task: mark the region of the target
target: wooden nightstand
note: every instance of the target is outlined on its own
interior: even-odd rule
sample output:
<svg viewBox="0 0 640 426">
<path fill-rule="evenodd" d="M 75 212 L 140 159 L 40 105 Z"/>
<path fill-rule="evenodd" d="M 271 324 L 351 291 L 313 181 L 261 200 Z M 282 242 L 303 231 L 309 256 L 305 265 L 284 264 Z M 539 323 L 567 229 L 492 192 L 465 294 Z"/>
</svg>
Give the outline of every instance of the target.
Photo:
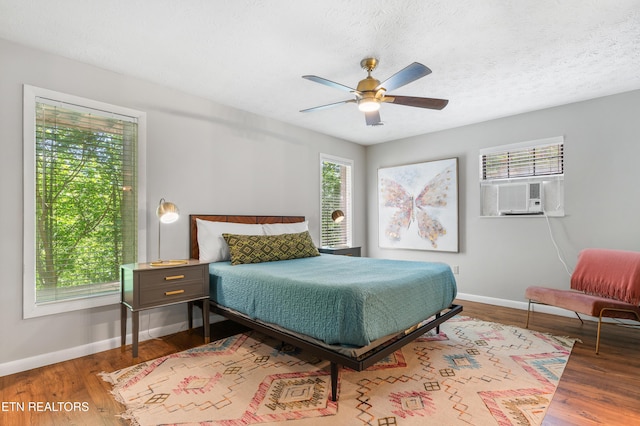
<svg viewBox="0 0 640 426">
<path fill-rule="evenodd" d="M 359 257 L 361 256 L 361 247 L 323 247 L 318 249 L 319 252 L 327 254 L 340 255 Z"/>
<path fill-rule="evenodd" d="M 127 264 L 121 266 L 121 344 L 124 351 L 126 340 L 127 309 L 132 312 L 132 353 L 134 358 L 138 358 L 139 311 L 197 300 L 209 299 L 209 282 L 208 263 L 190 259 L 187 264 L 175 266 L 152 266 L 148 263 Z M 203 314 L 204 336 L 205 343 L 209 342 L 209 303 L 203 303 Z"/>
</svg>

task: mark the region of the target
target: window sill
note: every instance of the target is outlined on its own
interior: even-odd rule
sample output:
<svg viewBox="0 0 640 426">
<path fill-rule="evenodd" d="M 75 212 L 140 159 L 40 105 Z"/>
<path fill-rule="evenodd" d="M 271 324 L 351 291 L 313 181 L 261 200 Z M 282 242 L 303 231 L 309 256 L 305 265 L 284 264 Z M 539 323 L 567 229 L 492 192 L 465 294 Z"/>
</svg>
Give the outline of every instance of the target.
<svg viewBox="0 0 640 426">
<path fill-rule="evenodd" d="M 505 218 L 509 219 L 514 218 L 543 218 L 548 217 L 553 218 L 566 217 L 566 214 L 563 212 L 549 212 L 545 214 L 527 214 L 505 215 L 480 215 L 479 217 L 482 219 L 493 219 L 498 218 L 502 219 Z"/>
<path fill-rule="evenodd" d="M 121 299 L 120 291 L 115 293 L 101 296 L 88 297 L 71 300 L 36 304 L 29 306 L 24 305 L 23 319 L 34 318 L 44 316 L 57 314 L 80 310 L 88 309 L 103 306 L 119 304 Z"/>
</svg>

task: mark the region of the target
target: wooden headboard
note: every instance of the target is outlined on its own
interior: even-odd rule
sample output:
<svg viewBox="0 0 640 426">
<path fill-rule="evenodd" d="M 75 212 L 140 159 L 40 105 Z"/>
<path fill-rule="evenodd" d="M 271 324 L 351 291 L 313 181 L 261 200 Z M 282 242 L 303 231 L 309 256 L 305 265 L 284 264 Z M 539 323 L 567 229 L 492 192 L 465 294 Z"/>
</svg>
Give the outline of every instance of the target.
<svg viewBox="0 0 640 426">
<path fill-rule="evenodd" d="M 234 223 L 257 224 L 291 223 L 302 222 L 305 220 L 305 216 L 260 216 L 238 215 L 205 215 L 193 214 L 189 216 L 190 220 L 190 258 L 195 259 L 199 259 L 199 252 L 197 234 L 197 228 L 196 219 L 217 222 L 229 222 Z"/>
</svg>

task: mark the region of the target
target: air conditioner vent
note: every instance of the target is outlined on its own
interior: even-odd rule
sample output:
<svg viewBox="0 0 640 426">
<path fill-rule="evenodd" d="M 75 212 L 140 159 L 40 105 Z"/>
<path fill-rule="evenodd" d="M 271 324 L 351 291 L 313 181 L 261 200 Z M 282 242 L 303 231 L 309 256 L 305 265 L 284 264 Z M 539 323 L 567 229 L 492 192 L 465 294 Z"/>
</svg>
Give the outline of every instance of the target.
<svg viewBox="0 0 640 426">
<path fill-rule="evenodd" d="M 530 183 L 529 186 L 529 199 L 536 199 L 540 200 L 541 198 L 541 184 L 539 183 Z"/>
</svg>

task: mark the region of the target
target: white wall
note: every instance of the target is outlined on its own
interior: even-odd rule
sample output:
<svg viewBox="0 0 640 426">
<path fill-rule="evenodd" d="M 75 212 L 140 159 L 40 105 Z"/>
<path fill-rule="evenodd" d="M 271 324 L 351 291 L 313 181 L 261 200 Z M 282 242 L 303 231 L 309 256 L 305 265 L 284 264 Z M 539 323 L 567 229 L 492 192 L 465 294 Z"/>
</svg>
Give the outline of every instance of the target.
<svg viewBox="0 0 640 426">
<path fill-rule="evenodd" d="M 229 214 L 304 215 L 309 219 L 312 236 L 319 241 L 319 154 L 324 153 L 354 159 L 355 188 L 365 188 L 365 150 L 362 146 L 219 105 L 195 96 L 0 40 L 0 143 L 2 147 L 2 166 L 0 170 L 0 185 L 3 204 L 0 223 L 0 257 L 2 272 L 0 306 L 1 341 L 0 376 L 13 372 L 105 349 L 119 343 L 119 305 L 22 320 L 22 277 L 23 215 L 23 186 L 22 84 L 28 84 L 147 112 L 147 251 L 150 261 L 157 257 L 157 221 L 154 211 L 161 196 L 177 204 L 183 214 L 177 223 L 162 226 L 162 258 L 184 258 L 188 256 L 188 214 L 193 213 Z M 148 328 L 154 333 L 186 327 L 186 304 L 170 308 L 151 310 L 141 315 L 142 338 L 149 337 Z M 365 191 L 355 191 L 354 210 L 354 244 L 365 245 Z"/>
<path fill-rule="evenodd" d="M 370 256 L 438 261 L 459 266 L 458 284 L 460 293 L 482 297 L 524 302 L 525 287 L 532 285 L 542 285 L 559 288 L 569 288 L 569 276 L 558 259 L 544 218 L 480 218 L 479 150 L 486 147 L 565 135 L 565 218 L 550 218 L 550 225 L 562 255 L 572 270 L 580 250 L 589 247 L 640 250 L 640 119 L 640 91 L 626 93 L 510 117 L 369 147 L 367 153 L 368 252 Z M 378 168 L 446 158 L 459 157 L 460 253 L 379 249 L 378 244 L 378 221 L 377 172 Z M 424 118 L 437 121 L 437 112 Z"/>
</svg>

